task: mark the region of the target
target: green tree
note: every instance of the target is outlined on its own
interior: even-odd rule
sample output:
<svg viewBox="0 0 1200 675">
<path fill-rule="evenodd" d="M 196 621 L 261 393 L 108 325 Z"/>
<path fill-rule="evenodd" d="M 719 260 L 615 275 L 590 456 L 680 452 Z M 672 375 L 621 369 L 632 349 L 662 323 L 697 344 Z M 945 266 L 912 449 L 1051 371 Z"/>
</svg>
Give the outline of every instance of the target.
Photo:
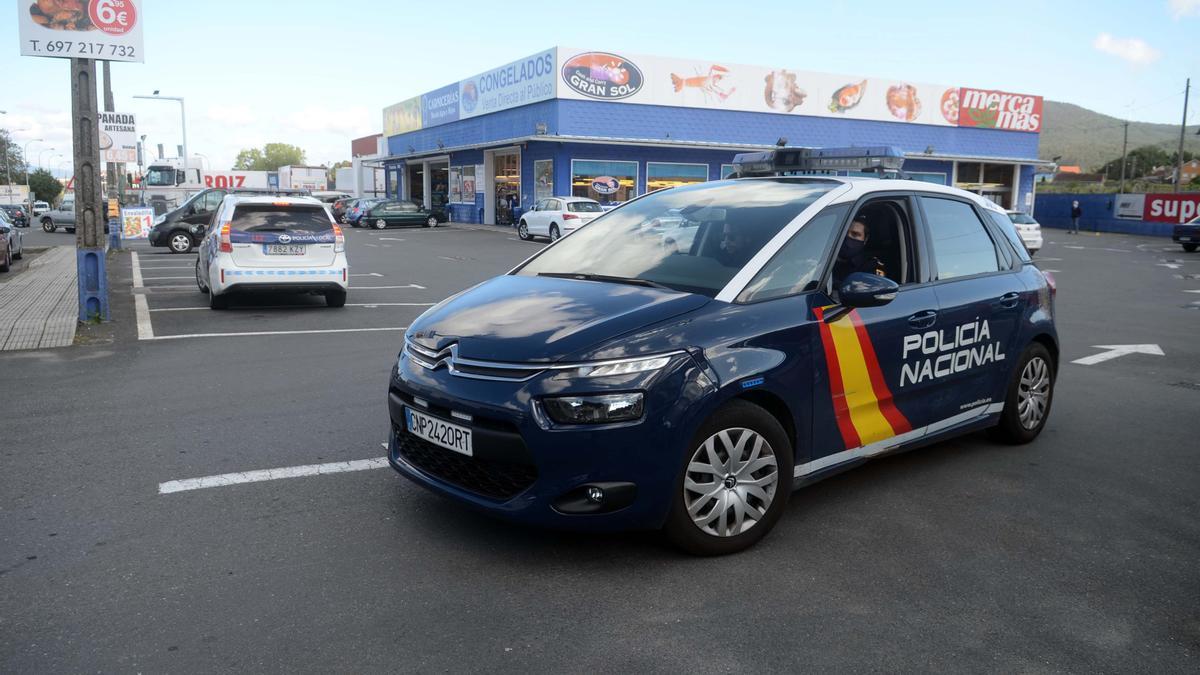
<svg viewBox="0 0 1200 675">
<path fill-rule="evenodd" d="M 63 190 L 63 184 L 58 180 L 48 171 L 44 169 L 39 169 L 29 175 L 29 181 L 30 189 L 37 200 L 42 200 L 52 204 Z"/>
<path fill-rule="evenodd" d="M 252 148 L 244 149 L 238 154 L 232 169 L 239 170 L 275 171 L 281 166 L 302 165 L 305 161 L 305 152 L 297 146 L 283 143 L 266 143 L 262 149 Z"/>
<path fill-rule="evenodd" d="M 1171 164 L 1176 153 L 1170 153 L 1162 147 L 1151 145 L 1136 148 L 1128 152 L 1126 162 L 1126 179 L 1147 174 L 1155 167 Z M 1121 174 L 1121 158 L 1117 157 L 1102 166 L 1098 172 L 1105 174 L 1106 178 L 1113 180 L 1119 179 Z"/>
<path fill-rule="evenodd" d="M 10 132 L 6 129 L 0 129 L 0 184 L 7 184 L 10 176 L 14 184 L 23 184 L 26 170 L 21 145 L 12 140 Z"/>
</svg>

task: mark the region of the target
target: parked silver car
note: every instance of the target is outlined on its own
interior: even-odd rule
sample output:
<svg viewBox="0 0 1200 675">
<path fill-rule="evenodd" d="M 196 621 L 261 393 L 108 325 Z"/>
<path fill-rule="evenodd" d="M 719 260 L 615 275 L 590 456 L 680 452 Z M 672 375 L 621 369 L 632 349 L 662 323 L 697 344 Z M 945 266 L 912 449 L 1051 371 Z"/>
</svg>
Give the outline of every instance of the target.
<svg viewBox="0 0 1200 675">
<path fill-rule="evenodd" d="M 0 240 L 3 244 L 4 249 L 0 256 L 0 272 L 7 272 L 11 267 L 12 261 L 21 259 L 23 255 L 23 235 L 4 210 L 0 210 Z"/>
</svg>

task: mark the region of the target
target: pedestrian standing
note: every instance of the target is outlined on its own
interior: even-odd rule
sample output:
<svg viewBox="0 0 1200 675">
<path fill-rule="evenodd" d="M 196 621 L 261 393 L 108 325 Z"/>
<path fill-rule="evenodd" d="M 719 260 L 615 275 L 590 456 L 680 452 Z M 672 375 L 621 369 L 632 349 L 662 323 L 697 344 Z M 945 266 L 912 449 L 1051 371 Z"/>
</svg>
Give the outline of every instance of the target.
<svg viewBox="0 0 1200 675">
<path fill-rule="evenodd" d="M 1071 227 L 1069 231 L 1070 234 L 1077 234 L 1079 231 L 1079 222 L 1083 212 L 1078 201 L 1077 200 L 1072 202 L 1071 213 Z"/>
</svg>

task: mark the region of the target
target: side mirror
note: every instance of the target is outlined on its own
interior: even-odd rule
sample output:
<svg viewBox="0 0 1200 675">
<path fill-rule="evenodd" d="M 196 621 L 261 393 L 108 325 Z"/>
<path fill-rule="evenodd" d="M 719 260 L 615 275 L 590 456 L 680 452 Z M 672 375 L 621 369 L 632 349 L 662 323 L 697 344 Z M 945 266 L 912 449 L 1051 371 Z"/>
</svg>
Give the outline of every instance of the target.
<svg viewBox="0 0 1200 675">
<path fill-rule="evenodd" d="M 874 274 L 858 272 L 847 276 L 839 289 L 840 302 L 844 305 L 850 307 L 872 307 L 886 305 L 896 298 L 900 285 L 890 279 Z"/>
</svg>

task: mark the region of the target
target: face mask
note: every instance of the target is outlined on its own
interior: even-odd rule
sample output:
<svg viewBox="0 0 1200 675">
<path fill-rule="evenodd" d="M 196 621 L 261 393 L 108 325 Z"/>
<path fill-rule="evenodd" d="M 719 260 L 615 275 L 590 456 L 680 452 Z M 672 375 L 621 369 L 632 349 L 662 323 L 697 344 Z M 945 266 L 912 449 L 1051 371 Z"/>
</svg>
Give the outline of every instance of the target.
<svg viewBox="0 0 1200 675">
<path fill-rule="evenodd" d="M 848 260 L 852 260 L 862 255 L 865 248 L 865 241 L 850 238 L 846 238 L 843 242 L 841 249 L 839 253 L 839 257 Z"/>
</svg>

